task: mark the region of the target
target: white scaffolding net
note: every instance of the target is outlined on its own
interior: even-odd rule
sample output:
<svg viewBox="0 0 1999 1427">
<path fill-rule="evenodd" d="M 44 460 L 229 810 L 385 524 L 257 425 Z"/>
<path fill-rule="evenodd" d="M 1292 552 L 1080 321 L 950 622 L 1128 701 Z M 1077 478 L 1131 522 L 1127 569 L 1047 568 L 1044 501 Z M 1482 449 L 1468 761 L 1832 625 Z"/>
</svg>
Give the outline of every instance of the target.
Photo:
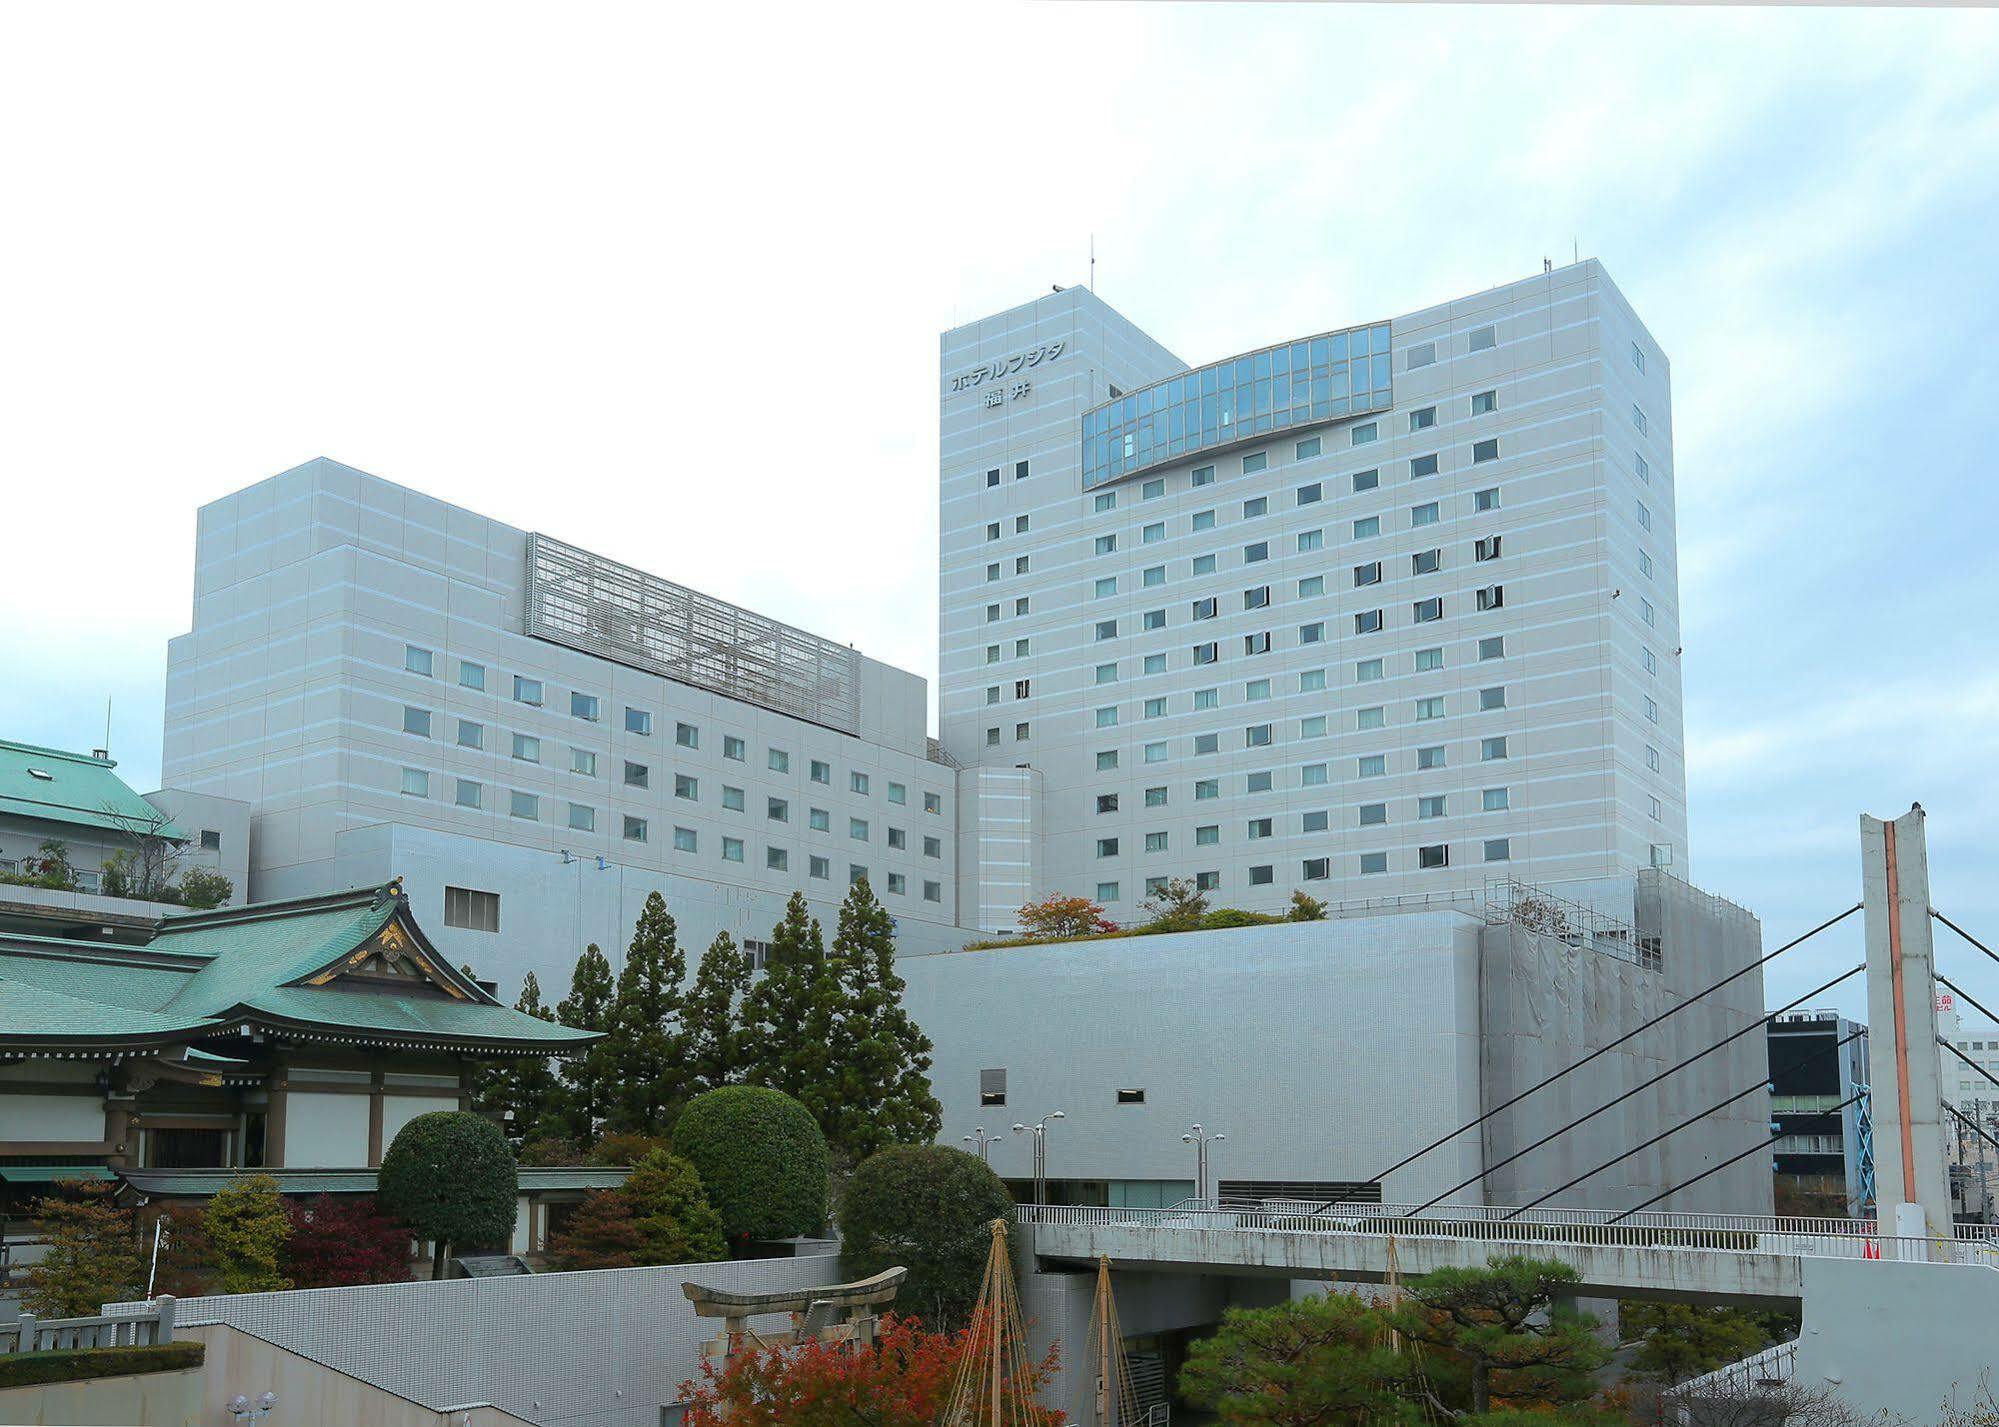
<svg viewBox="0 0 1999 1427">
<path fill-rule="evenodd" d="M 859 730 L 858 656 L 852 649 L 538 533 L 528 535 L 528 594 L 525 624 L 528 635 L 849 733 Z"/>
</svg>

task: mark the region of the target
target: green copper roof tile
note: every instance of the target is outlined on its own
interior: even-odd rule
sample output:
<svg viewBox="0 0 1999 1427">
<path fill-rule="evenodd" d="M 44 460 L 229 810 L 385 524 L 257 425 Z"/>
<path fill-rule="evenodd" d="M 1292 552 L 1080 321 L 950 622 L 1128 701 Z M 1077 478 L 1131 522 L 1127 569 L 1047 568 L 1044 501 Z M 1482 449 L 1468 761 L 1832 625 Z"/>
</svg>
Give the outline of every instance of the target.
<svg viewBox="0 0 1999 1427">
<path fill-rule="evenodd" d="M 114 773 L 115 761 L 0 739 L 0 813 L 75 826 L 151 834 L 185 841 L 185 835 L 159 810 L 145 800 Z"/>
</svg>

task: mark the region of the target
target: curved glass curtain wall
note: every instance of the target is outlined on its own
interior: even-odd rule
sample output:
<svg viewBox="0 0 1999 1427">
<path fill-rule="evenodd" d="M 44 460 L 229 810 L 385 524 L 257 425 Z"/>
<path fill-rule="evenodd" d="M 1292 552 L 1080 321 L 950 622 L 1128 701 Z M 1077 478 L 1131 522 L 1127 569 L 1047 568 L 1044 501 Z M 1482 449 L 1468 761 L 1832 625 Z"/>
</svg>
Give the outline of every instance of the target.
<svg viewBox="0 0 1999 1427">
<path fill-rule="evenodd" d="M 1086 490 L 1175 460 L 1287 428 L 1366 414 L 1392 406 L 1389 323 L 1352 328 L 1265 348 L 1196 369 L 1118 397 L 1084 414 L 1082 438 L 1083 483 Z"/>
</svg>

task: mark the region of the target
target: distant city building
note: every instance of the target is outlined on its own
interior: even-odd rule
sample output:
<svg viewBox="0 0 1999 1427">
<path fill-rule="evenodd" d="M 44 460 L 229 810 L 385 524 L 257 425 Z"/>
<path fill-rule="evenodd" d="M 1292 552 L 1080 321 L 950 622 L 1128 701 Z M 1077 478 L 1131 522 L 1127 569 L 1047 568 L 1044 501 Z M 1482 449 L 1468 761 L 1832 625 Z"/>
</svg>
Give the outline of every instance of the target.
<svg viewBox="0 0 1999 1427">
<path fill-rule="evenodd" d="M 1786 1012 L 1767 1026 L 1771 1117 L 1779 1135 L 1773 1148 L 1777 1213 L 1847 1216 L 1874 1212 L 1874 1191 L 1866 1027 L 1830 1011 Z"/>
<path fill-rule="evenodd" d="M 1952 993 L 1940 990 L 1937 999 L 1939 1034 L 1946 1047 L 1939 1046 L 1943 1094 L 1961 1118 L 1951 1116 L 1945 1126 L 1946 1138 L 1952 1149 L 1953 1189 L 1960 1217 L 1978 1222 L 1994 1222 L 1993 1199 L 1999 1195 L 1999 1150 L 1992 1141 L 1999 1140 L 1999 1039 L 1999 1027 L 1982 1022 L 1965 1025 Z"/>
</svg>

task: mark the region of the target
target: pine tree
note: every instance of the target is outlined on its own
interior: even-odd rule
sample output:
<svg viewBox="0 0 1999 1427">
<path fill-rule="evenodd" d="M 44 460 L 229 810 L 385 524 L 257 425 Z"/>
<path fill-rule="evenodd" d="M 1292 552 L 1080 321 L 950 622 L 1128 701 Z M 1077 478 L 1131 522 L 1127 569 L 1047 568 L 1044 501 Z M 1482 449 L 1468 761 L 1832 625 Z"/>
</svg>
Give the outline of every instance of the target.
<svg viewBox="0 0 1999 1427">
<path fill-rule="evenodd" d="M 617 1072 L 608 1039 L 594 1042 L 563 1066 L 558 1102 L 560 1127 L 564 1136 L 587 1148 L 595 1142 L 599 1128 L 609 1116 Z M 557 1005 L 556 1018 L 565 1027 L 602 1033 L 609 1031 L 615 1004 L 615 985 L 609 961 L 594 942 L 580 956 L 573 971 L 570 995 Z"/>
<path fill-rule="evenodd" d="M 738 1018 L 738 1005 L 747 996 L 753 971 L 750 958 L 725 931 L 719 932 L 702 957 L 682 1012 L 687 1039 L 690 1095 L 740 1081 L 748 1046 Z"/>
<path fill-rule="evenodd" d="M 829 987 L 838 992 L 837 977 L 827 964 L 820 924 L 809 915 L 803 895 L 794 893 L 779 924 L 773 930 L 765 976 L 754 984 L 744 1000 L 742 1030 L 749 1042 L 743 1079 L 750 1084 L 777 1089 L 803 1102 L 823 1124 L 818 1104 L 829 1052 L 825 1039 L 831 1018 L 823 1013 Z"/>
<path fill-rule="evenodd" d="M 524 1057 L 502 1067 L 475 1102 L 481 1111 L 497 1111 L 508 1117 L 503 1124 L 510 1137 L 517 1142 L 538 1137 L 552 1127 L 559 1113 L 560 1086 L 551 1062 L 547 1058 Z M 543 1021 L 554 1022 L 557 1014 L 542 1004 L 538 979 L 531 970 L 526 976 L 514 1010 Z"/>
<path fill-rule="evenodd" d="M 649 893 L 640 915 L 623 969 L 620 973 L 608 1039 L 616 1077 L 611 1117 L 618 1128 L 652 1135 L 666 1135 L 687 1093 L 687 1043 L 681 1019 L 685 958 L 677 944 L 677 927 L 659 892 Z"/>
<path fill-rule="evenodd" d="M 842 1026 L 836 1037 L 838 1083 L 828 1119 L 820 1121 L 836 1154 L 855 1164 L 889 1145 L 930 1145 L 941 1129 L 941 1109 L 927 1077 L 933 1046 L 902 1005 L 903 982 L 894 968 L 894 920 L 863 879 L 852 886 L 841 907 L 833 954 L 843 982 Z"/>
</svg>

